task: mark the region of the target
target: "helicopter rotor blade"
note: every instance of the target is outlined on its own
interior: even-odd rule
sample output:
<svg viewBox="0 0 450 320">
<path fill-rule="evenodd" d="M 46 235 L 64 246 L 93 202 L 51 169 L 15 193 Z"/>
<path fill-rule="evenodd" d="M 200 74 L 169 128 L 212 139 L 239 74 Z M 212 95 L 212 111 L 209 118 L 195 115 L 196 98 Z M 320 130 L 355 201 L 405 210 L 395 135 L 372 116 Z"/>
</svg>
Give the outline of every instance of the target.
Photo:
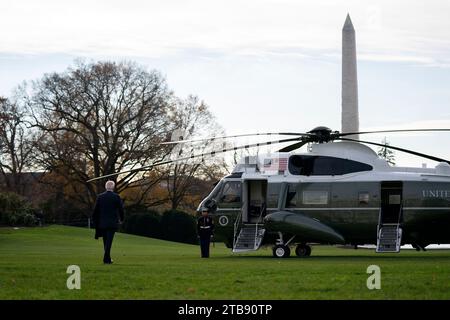
<svg viewBox="0 0 450 320">
<path fill-rule="evenodd" d="M 428 159 L 440 162 L 446 162 L 450 164 L 450 161 L 445 159 L 440 158 L 425 154 L 411 150 L 406 149 L 389 145 L 383 144 L 367 141 L 353 139 L 347 138 L 338 138 L 338 140 L 348 141 L 364 143 L 365 144 L 369 144 L 387 148 L 399 151 L 411 154 Z"/>
<path fill-rule="evenodd" d="M 290 152 L 297 149 L 301 148 L 304 145 L 309 142 L 308 140 L 305 140 L 298 142 L 285 147 L 277 151 L 280 152 Z"/>
<path fill-rule="evenodd" d="M 405 132 L 433 132 L 446 131 L 450 131 L 450 129 L 448 128 L 442 128 L 438 129 L 409 129 L 389 130 L 369 131 L 342 133 L 337 134 L 338 137 L 341 137 L 350 135 L 363 134 L 382 133 L 386 133 Z"/>
<path fill-rule="evenodd" d="M 241 137 L 256 136 L 284 135 L 291 136 L 309 136 L 312 134 L 305 133 L 283 132 L 269 132 L 265 133 L 260 133 L 244 134 L 232 135 L 213 137 L 207 138 L 193 139 L 183 140 L 173 141 L 163 142 L 159 144 L 162 145 L 166 145 L 182 143 L 195 142 L 213 141 L 215 140 L 233 138 Z"/>
<path fill-rule="evenodd" d="M 223 153 L 231 151 L 234 151 L 242 149 L 246 149 L 255 147 L 264 146 L 288 142 L 297 141 L 302 138 L 297 137 L 293 138 L 271 141 L 263 142 L 227 148 L 220 150 L 199 154 L 193 154 L 189 156 L 176 159 L 157 162 L 140 168 L 132 169 L 110 174 L 96 177 L 86 181 L 91 182 L 97 180 L 106 178 L 116 176 L 120 174 L 141 171 L 148 170 L 154 167 L 168 164 L 176 162 L 184 161 L 189 160 L 195 158 L 213 156 L 219 153 Z"/>
</svg>

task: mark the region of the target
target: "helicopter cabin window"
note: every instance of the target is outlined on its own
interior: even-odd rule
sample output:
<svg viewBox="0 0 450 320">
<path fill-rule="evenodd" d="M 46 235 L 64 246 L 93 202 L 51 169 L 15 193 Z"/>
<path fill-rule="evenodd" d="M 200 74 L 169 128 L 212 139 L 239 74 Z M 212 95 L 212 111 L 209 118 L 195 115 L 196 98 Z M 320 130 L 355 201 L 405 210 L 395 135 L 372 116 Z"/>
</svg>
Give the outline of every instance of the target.
<svg viewBox="0 0 450 320">
<path fill-rule="evenodd" d="M 401 195 L 395 194 L 391 194 L 393 195 L 389 195 L 389 204 L 392 205 L 392 204 L 396 205 L 400 205 L 401 203 Z"/>
<path fill-rule="evenodd" d="M 286 202 L 286 208 L 293 208 L 297 207 L 297 185 L 295 184 L 289 184 L 288 186 Z"/>
<path fill-rule="evenodd" d="M 308 205 L 324 205 L 328 204 L 329 193 L 326 191 L 303 191 L 303 204 Z"/>
<path fill-rule="evenodd" d="M 219 197 L 219 206 L 225 208 L 239 208 L 241 205 L 241 182 L 239 181 L 229 181 L 224 183 L 222 190 Z"/>
<path fill-rule="evenodd" d="M 296 175 L 314 176 L 329 175 L 340 175 L 357 172 L 370 171 L 374 168 L 367 164 L 351 160 L 325 156 L 314 156 L 292 155 L 289 160 L 289 170 L 291 174 Z"/>
<path fill-rule="evenodd" d="M 369 193 L 367 192 L 359 192 L 358 196 L 359 202 L 359 204 L 369 204 Z"/>
</svg>

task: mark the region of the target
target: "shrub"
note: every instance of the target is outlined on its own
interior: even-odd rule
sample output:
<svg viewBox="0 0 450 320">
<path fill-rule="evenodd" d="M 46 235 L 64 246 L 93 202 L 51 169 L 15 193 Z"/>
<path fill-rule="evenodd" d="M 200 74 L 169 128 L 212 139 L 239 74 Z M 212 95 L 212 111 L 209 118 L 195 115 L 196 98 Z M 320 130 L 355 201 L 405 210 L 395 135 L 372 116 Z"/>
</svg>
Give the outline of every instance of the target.
<svg viewBox="0 0 450 320">
<path fill-rule="evenodd" d="M 173 210 L 165 211 L 162 216 L 158 212 L 142 208 L 140 209 L 126 212 L 124 223 L 121 230 L 126 233 L 162 239 L 167 240 L 192 244 L 196 244 L 197 242 L 196 220 L 193 216 L 181 211 Z"/>
<path fill-rule="evenodd" d="M 167 240 L 192 244 L 196 244 L 197 242 L 196 220 L 193 216 L 181 211 L 173 210 L 169 210 L 164 212 L 160 222 L 163 239 Z"/>
<path fill-rule="evenodd" d="M 15 193 L 7 192 L 9 193 L 0 193 L 0 221 L 1 223 L 13 226 L 18 225 L 22 225 L 31 226 L 36 224 L 37 220 L 32 212 L 32 208 L 28 202 L 24 198 L 19 195 Z"/>
<path fill-rule="evenodd" d="M 126 233 L 156 238 L 162 238 L 161 232 L 160 223 L 161 216 L 158 212 L 150 210 L 146 210 L 141 212 L 128 213 L 126 214 L 122 230 Z"/>
</svg>

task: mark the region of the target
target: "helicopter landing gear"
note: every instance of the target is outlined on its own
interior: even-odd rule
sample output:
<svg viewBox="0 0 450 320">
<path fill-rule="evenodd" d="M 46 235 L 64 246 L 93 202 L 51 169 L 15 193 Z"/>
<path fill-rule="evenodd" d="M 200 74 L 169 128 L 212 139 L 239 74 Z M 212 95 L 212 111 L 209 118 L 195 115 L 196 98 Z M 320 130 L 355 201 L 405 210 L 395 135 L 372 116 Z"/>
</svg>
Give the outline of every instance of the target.
<svg viewBox="0 0 450 320">
<path fill-rule="evenodd" d="M 290 255 L 290 250 L 289 246 L 278 244 L 280 245 L 276 245 L 273 249 L 273 256 L 277 258 L 288 258 Z"/>
<path fill-rule="evenodd" d="M 311 255 L 311 247 L 305 244 L 298 244 L 295 250 L 296 255 L 300 257 L 306 257 Z"/>
<path fill-rule="evenodd" d="M 293 236 L 285 243 L 283 239 L 283 234 L 280 232 L 278 233 L 279 237 L 277 240 L 277 244 L 273 247 L 273 256 L 277 258 L 286 258 L 290 257 L 291 250 L 290 249 L 289 244 L 295 237 L 295 235 Z"/>
</svg>

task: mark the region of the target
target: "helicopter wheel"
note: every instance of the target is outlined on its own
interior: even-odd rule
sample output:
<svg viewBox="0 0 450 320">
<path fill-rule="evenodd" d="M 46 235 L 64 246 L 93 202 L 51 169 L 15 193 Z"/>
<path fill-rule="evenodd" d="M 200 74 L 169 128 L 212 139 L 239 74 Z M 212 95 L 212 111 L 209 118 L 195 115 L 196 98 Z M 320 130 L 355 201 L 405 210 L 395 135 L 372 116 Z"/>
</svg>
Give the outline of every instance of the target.
<svg viewBox="0 0 450 320">
<path fill-rule="evenodd" d="M 311 255 L 311 247 L 307 245 L 303 244 L 298 244 L 300 245 L 297 245 L 295 252 L 297 256 L 302 257 L 306 257 Z"/>
<path fill-rule="evenodd" d="M 277 258 L 288 258 L 290 255 L 290 250 L 289 246 L 283 245 L 276 245 L 273 249 L 273 256 Z"/>
</svg>

